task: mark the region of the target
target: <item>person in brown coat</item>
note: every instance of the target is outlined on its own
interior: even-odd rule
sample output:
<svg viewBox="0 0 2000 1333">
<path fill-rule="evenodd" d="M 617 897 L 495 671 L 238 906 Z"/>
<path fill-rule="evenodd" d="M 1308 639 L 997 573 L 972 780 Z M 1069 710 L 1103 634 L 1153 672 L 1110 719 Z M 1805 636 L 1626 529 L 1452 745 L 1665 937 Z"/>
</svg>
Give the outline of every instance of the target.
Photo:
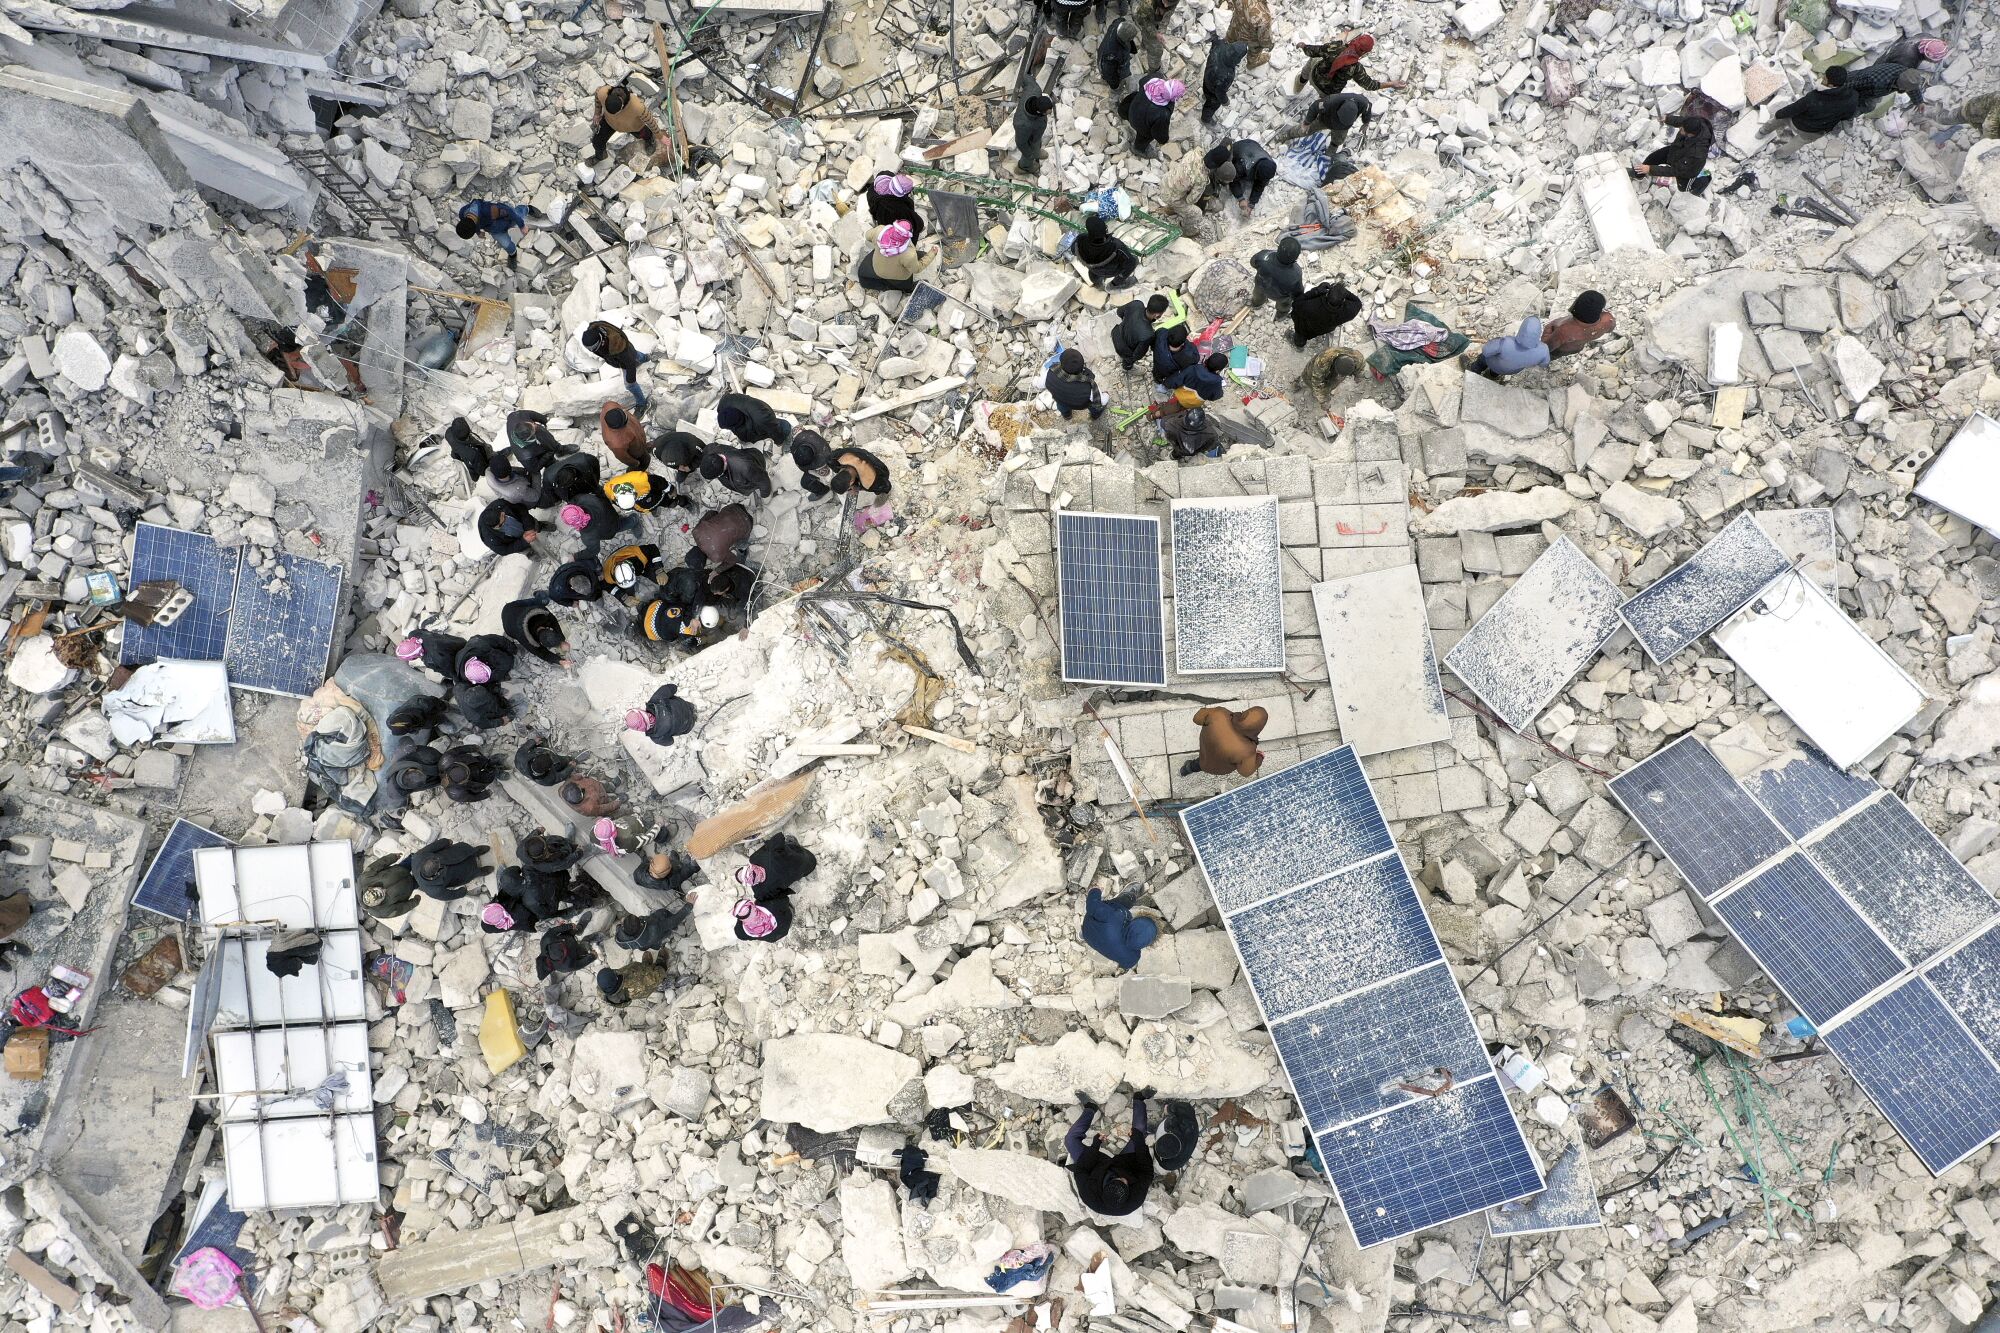
<svg viewBox="0 0 2000 1333">
<path fill-rule="evenodd" d="M 1549 321 L 1543 328 L 1541 337 L 1553 359 L 1575 354 L 1591 343 L 1609 335 L 1616 327 L 1616 317 L 1605 310 L 1605 298 L 1600 292 L 1589 290 L 1581 294 L 1570 306 L 1568 315 Z"/>
<path fill-rule="evenodd" d="M 599 420 L 601 435 L 607 449 L 626 469 L 644 471 L 650 466 L 652 448 L 647 439 L 644 426 L 620 404 L 607 401 L 601 405 Z"/>
<path fill-rule="evenodd" d="M 560 794 L 565 803 L 582 815 L 588 817 L 616 817 L 621 807 L 620 799 L 609 792 L 601 780 L 592 776 L 576 774 L 560 788 Z"/>
<path fill-rule="evenodd" d="M 593 164 L 602 159 L 610 140 L 616 132 L 631 134 L 642 140 L 649 155 L 657 152 L 659 127 L 652 110 L 622 84 L 597 87 L 594 96 L 592 150 L 588 162 Z"/>
<path fill-rule="evenodd" d="M 1216 776 L 1237 775 L 1249 778 L 1257 772 L 1265 756 L 1255 744 L 1268 720 L 1267 711 L 1257 706 L 1239 712 L 1217 707 L 1205 707 L 1194 713 L 1193 722 L 1201 729 L 1198 756 L 1183 765 L 1179 773 L 1184 777 L 1198 771 Z"/>
</svg>

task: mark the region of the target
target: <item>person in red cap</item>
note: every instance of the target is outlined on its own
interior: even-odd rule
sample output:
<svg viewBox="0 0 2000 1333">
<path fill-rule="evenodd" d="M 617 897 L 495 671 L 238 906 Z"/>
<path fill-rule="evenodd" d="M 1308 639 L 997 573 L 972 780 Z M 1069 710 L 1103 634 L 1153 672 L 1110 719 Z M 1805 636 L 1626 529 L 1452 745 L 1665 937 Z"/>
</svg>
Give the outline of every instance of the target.
<svg viewBox="0 0 2000 1333">
<path fill-rule="evenodd" d="M 1350 82 L 1367 91 L 1403 89 L 1409 85 L 1404 81 L 1379 81 L 1366 71 L 1361 62 L 1376 47 L 1372 34 L 1360 33 L 1337 46 L 1332 43 L 1301 43 L 1300 48 L 1309 58 L 1295 80 L 1294 91 L 1302 91 L 1308 83 L 1323 97 L 1343 92 Z"/>
</svg>

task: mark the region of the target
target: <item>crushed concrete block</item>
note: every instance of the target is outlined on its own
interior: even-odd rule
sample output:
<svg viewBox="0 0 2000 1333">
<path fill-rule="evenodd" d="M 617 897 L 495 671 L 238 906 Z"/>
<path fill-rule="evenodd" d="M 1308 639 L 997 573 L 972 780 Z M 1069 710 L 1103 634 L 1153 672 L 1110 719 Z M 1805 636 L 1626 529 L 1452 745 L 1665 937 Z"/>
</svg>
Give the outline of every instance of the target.
<svg viewBox="0 0 2000 1333">
<path fill-rule="evenodd" d="M 1688 516 L 1680 501 L 1639 489 L 1628 482 L 1621 481 L 1607 489 L 1600 501 L 1603 511 L 1624 525 L 1643 540 L 1652 540 L 1685 525 Z"/>
<path fill-rule="evenodd" d="M 1119 997 L 1120 1011 L 1128 1017 L 1143 1019 L 1161 1019 L 1186 1008 L 1193 998 L 1192 986 L 1186 979 L 1151 976 L 1127 975 L 1121 979 Z"/>
<path fill-rule="evenodd" d="M 101 391 L 108 383 L 112 360 L 94 336 L 84 329 L 72 325 L 57 335 L 52 346 L 56 372 L 78 389 L 88 392 Z"/>
<path fill-rule="evenodd" d="M 1574 499 L 1561 490 L 1553 487 L 1536 487 L 1524 492 L 1489 491 L 1479 495 L 1454 497 L 1412 521 L 1412 531 L 1426 535 L 1448 535 L 1466 532 L 1497 532 L 1534 526 L 1560 518 L 1574 507 Z"/>
<path fill-rule="evenodd" d="M 1877 357 L 1858 338 L 1844 334 L 1833 343 L 1832 358 L 1844 392 L 1851 402 L 1858 404 L 1866 400 L 1882 380 L 1886 369 L 1885 363 Z"/>
<path fill-rule="evenodd" d="M 608 1113 L 646 1094 L 641 1082 L 646 1066 L 647 1044 L 644 1034 L 630 1031 L 620 1032 L 593 1028 L 578 1037 L 572 1049 L 568 1072 L 571 1096 L 588 1109 Z"/>
<path fill-rule="evenodd" d="M 891 1102 L 908 1102 L 912 1111 L 918 1103 L 901 1095 L 922 1074 L 918 1061 L 859 1037 L 832 1033 L 795 1034 L 763 1043 L 760 1115 L 773 1122 L 795 1123 L 820 1132 L 832 1132 L 904 1118 L 891 1110 Z"/>
<path fill-rule="evenodd" d="M 1087 1032 L 1069 1031 L 1048 1046 L 1022 1045 L 1015 1050 L 1013 1059 L 997 1064 L 987 1075 L 996 1086 L 1019 1097 L 1059 1105 L 1071 1105 L 1078 1090 L 1101 1102 L 1109 1099 L 1118 1087 L 1123 1073 L 1124 1055 L 1114 1044 L 1097 1042 Z"/>
</svg>

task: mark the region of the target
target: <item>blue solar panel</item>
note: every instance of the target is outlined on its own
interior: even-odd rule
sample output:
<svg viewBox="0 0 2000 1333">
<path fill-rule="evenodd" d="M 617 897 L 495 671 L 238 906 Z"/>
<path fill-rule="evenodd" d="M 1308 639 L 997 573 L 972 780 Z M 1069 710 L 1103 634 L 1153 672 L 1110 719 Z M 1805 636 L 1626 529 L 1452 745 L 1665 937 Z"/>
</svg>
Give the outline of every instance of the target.
<svg viewBox="0 0 2000 1333">
<path fill-rule="evenodd" d="M 1790 840 L 1762 811 L 1707 748 L 1691 736 L 1671 744 L 1610 782 L 1612 793 L 1702 898 L 1710 898 L 1790 845 Z"/>
<path fill-rule="evenodd" d="M 1276 1022 L 1344 994 L 1442 959 L 1442 954 L 1399 855 L 1391 853 L 1243 911 L 1229 921 L 1243 961 L 1268 1020 Z"/>
<path fill-rule="evenodd" d="M 129 582 L 135 589 L 140 583 L 169 580 L 179 584 L 194 596 L 194 602 L 171 626 L 147 627 L 128 621 L 123 632 L 120 659 L 123 664 L 141 664 L 159 660 L 222 661 L 235 587 L 239 552 L 235 549 L 222 550 L 210 536 L 141 522 L 136 530 Z"/>
<path fill-rule="evenodd" d="M 195 912 L 193 853 L 204 848 L 235 846 L 231 841 L 185 819 L 176 818 L 133 894 L 132 905 L 183 922 L 192 920 Z"/>
<path fill-rule="evenodd" d="M 1979 1042 L 2000 1061 L 2000 926 L 1994 927 L 1933 963 L 1926 973 L 1927 979 L 1949 1009 L 1961 1019 Z"/>
<path fill-rule="evenodd" d="M 1313 1133 L 1321 1133 L 1420 1096 L 1396 1085 L 1435 1087 L 1442 1081 L 1436 1071 L 1448 1069 L 1455 1080 L 1464 1083 L 1491 1070 L 1489 1058 L 1447 965 L 1440 959 L 1432 965 L 1340 999 L 1290 1020 L 1272 1023 L 1271 1033 Z"/>
<path fill-rule="evenodd" d="M 1433 1099 L 1421 1099 L 1317 1137 L 1318 1148 L 1359 1245 L 1368 1247 L 1542 1190 L 1543 1182 L 1533 1156 L 1495 1078 L 1487 1077 Z"/>
<path fill-rule="evenodd" d="M 1901 962 L 1870 926 L 1802 854 L 1795 852 L 1714 903 L 1715 910 L 1769 975 L 1808 1019 L 1821 1028 L 1903 970 Z"/>
<path fill-rule="evenodd" d="M 1166 684 L 1159 523 L 1155 517 L 1062 512 L 1057 515 L 1057 549 L 1063 679 L 1069 682 L 1160 686 Z"/>
<path fill-rule="evenodd" d="M 1815 747 L 1802 743 L 1799 750 L 1742 780 L 1754 798 L 1791 837 L 1799 840 L 1851 808 L 1858 806 L 1880 789 L 1872 781 L 1846 773 Z"/>
<path fill-rule="evenodd" d="M 245 561 L 237 582 L 236 607 L 230 623 L 225 659 L 232 684 L 242 688 L 296 696 L 308 695 L 324 682 L 338 606 L 342 575 L 340 566 L 281 553 L 277 559 L 286 576 L 282 593 L 267 586 L 266 578 Z"/>
<path fill-rule="evenodd" d="M 1845 893 L 1911 966 L 1916 966 L 1980 929 L 1996 915 L 1996 903 L 1990 894 L 1898 799 L 1888 796 L 1842 820 L 1806 846 L 1806 852 L 1825 875 Z"/>
<path fill-rule="evenodd" d="M 1754 517 L 1746 512 L 1733 521 L 1685 562 L 1625 602 L 1619 613 L 1654 663 L 1665 663 L 1748 602 L 1759 590 L 1790 567 L 1790 562 L 1758 525 Z"/>
<path fill-rule="evenodd" d="M 1934 1174 L 1940 1174 L 2000 1134 L 2000 1070 L 1932 990 L 1913 977 L 1825 1035 L 1827 1043 L 1872 1100 Z"/>
<path fill-rule="evenodd" d="M 1312 881 L 1392 849 L 1395 845 L 1352 747 L 1343 746 L 1183 810 L 1182 820 L 1219 908 L 1227 915 L 1259 900 Z"/>
</svg>

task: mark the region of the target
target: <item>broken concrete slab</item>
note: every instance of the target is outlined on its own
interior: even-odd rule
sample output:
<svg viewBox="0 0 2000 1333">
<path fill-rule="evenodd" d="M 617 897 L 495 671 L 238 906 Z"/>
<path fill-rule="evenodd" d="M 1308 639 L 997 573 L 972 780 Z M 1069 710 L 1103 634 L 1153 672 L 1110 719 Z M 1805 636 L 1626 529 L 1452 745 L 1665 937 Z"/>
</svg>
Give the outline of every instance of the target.
<svg viewBox="0 0 2000 1333">
<path fill-rule="evenodd" d="M 798 1034 L 768 1041 L 763 1045 L 759 1113 L 769 1121 L 798 1124 L 820 1132 L 831 1132 L 863 1125 L 909 1120 L 921 1106 L 920 1065 L 916 1060 L 860 1037 L 831 1033 Z"/>
<path fill-rule="evenodd" d="M 481 1282 L 506 1279 L 560 1264 L 582 1263 L 601 1267 L 615 1263 L 615 1247 L 603 1232 L 594 1208 L 580 1206 L 514 1219 L 463 1232 L 449 1232 L 405 1245 L 380 1257 L 374 1274 L 389 1305 L 396 1307 L 462 1291 Z"/>
</svg>

